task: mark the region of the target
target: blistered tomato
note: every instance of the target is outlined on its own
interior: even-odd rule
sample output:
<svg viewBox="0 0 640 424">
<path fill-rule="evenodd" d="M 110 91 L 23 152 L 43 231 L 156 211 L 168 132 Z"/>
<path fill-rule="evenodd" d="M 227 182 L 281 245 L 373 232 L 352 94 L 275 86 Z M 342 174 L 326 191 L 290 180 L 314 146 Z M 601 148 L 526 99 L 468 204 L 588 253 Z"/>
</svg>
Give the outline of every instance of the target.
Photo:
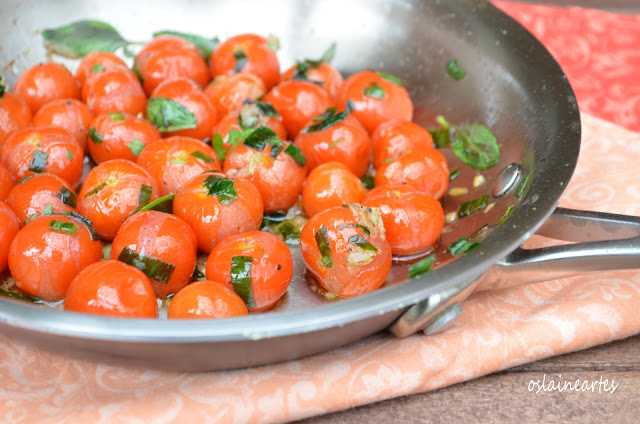
<svg viewBox="0 0 640 424">
<path fill-rule="evenodd" d="M 239 108 L 247 101 L 255 101 L 262 97 L 265 93 L 266 89 L 262 80 L 253 74 L 245 73 L 239 73 L 230 75 L 219 75 L 210 83 L 205 87 L 204 92 L 218 111 L 219 116 L 225 116 L 230 112 Z"/>
<path fill-rule="evenodd" d="M 188 137 L 176 136 L 158 140 L 143 150 L 137 160 L 137 164 L 144 168 L 155 179 L 161 197 L 175 192 L 186 182 L 205 171 L 220 171 L 221 167 L 215 152 L 210 146 L 197 139 Z"/>
<path fill-rule="evenodd" d="M 40 107 L 49 102 L 56 99 L 80 99 L 80 91 L 79 84 L 70 72 L 61 64 L 50 62 L 46 62 L 34 66 L 23 72 L 17 79 L 14 87 L 13 94 L 25 101 L 33 113 L 37 112 Z"/>
<path fill-rule="evenodd" d="M 400 184 L 408 184 L 413 186 L 432 197 L 439 199 L 445 192 L 447 188 L 449 180 L 449 169 L 446 159 L 442 153 L 434 148 L 428 148 L 409 151 L 402 154 L 396 159 L 390 162 L 383 163 L 378 169 L 375 178 L 375 185 L 378 186 Z"/>
<path fill-rule="evenodd" d="M 103 70 L 108 70 L 116 68 L 129 70 L 127 64 L 120 58 L 114 54 L 109 52 L 96 51 L 92 51 L 82 58 L 75 72 L 75 78 L 80 83 L 81 87 L 87 79 L 94 73 Z"/>
<path fill-rule="evenodd" d="M 220 282 L 214 281 L 206 280 L 192 283 L 180 290 L 172 299 L 168 309 L 168 319 L 192 319 L 225 318 L 247 315 L 248 311 L 242 299 L 232 290 Z"/>
<path fill-rule="evenodd" d="M 209 171 L 195 177 L 186 183 L 177 191 L 173 203 L 173 213 L 186 222 L 196 233 L 199 249 L 206 253 L 210 253 L 216 244 L 225 237 L 258 229 L 262 220 L 264 210 L 262 200 L 258 191 L 251 183 L 245 180 L 227 177 L 217 172 Z"/>
<path fill-rule="evenodd" d="M 8 258 L 10 245 L 20 229 L 20 222 L 14 211 L 2 202 L 0 202 L 0 272 L 4 271 L 8 265 Z"/>
<path fill-rule="evenodd" d="M 85 267 L 100 260 L 102 256 L 102 246 L 97 234 L 93 235 L 88 226 L 80 220 L 66 215 L 43 215 L 32 220 L 16 235 L 10 247 L 9 256 L 9 269 L 17 287 L 28 295 L 51 301 L 58 300 L 63 298 L 71 281 Z"/>
<path fill-rule="evenodd" d="M 231 112 L 218 122 L 213 130 L 214 135 L 219 133 L 224 143 L 225 150 L 231 147 L 227 142 L 229 134 L 233 129 L 241 133 L 241 132 L 248 129 L 254 129 L 264 125 L 276 133 L 281 140 L 287 140 L 286 133 L 281 117 L 271 104 L 263 102 L 254 102 L 243 105 L 240 109 Z"/>
<path fill-rule="evenodd" d="M 406 151 L 434 147 L 433 139 L 431 135 L 427 130 L 412 122 L 400 120 L 390 120 L 379 125 L 374 131 L 371 136 L 371 140 L 373 147 L 373 164 L 376 169 L 385 162 L 396 158 Z"/>
<path fill-rule="evenodd" d="M 316 167 L 308 176 L 302 192 L 302 202 L 303 208 L 307 216 L 311 217 L 327 209 L 338 206 L 351 203 L 360 203 L 366 193 L 366 189 L 360 179 L 341 163 L 337 162 L 329 162 Z"/>
<path fill-rule="evenodd" d="M 138 269 L 115 260 L 107 260 L 90 265 L 85 268 L 73 279 L 68 288 L 64 302 L 64 310 L 91 314 L 135 318 L 156 318 L 158 314 L 158 308 L 155 294 L 147 277 Z"/>
<path fill-rule="evenodd" d="M 90 124 L 87 133 L 86 139 L 92 158 L 98 163 L 116 159 L 126 159 L 134 162 L 146 146 L 161 138 L 160 132 L 147 120 L 125 113 L 110 113 L 97 116 Z"/>
<path fill-rule="evenodd" d="M 22 223 L 37 215 L 42 214 L 45 210 L 49 212 L 65 213 L 75 211 L 77 206 L 77 199 L 76 194 L 72 188 L 62 179 L 52 174 L 43 173 L 30 176 L 18 182 L 10 192 L 7 198 L 7 203 L 14 211 Z"/>
<path fill-rule="evenodd" d="M 85 82 L 82 89 L 82 99 L 87 105 L 92 112 L 96 115 L 113 112 L 127 113 L 136 115 L 145 111 L 147 99 L 140 83 L 134 74 L 129 69 L 115 68 L 96 71 L 92 73 Z"/>
<path fill-rule="evenodd" d="M 10 93 L 0 93 L 0 149 L 5 141 L 13 132 L 30 126 L 32 119 L 32 112 L 26 102 Z"/>
<path fill-rule="evenodd" d="M 41 107 L 33 117 L 33 126 L 38 127 L 48 127 L 48 126 L 65 129 L 70 133 L 74 135 L 76 139 L 86 152 L 86 133 L 89 125 L 94 116 L 87 106 L 79 100 L 71 99 L 58 99 L 50 102 Z"/>
<path fill-rule="evenodd" d="M 364 176 L 369 166 L 369 158 L 371 154 L 371 143 L 367 132 L 357 120 L 346 112 L 337 113 L 335 109 L 329 109 L 323 114 L 312 119 L 296 138 L 294 144 L 301 149 L 307 159 L 308 170 L 312 170 L 321 164 L 334 161 L 342 163 L 358 177 Z"/>
<path fill-rule="evenodd" d="M 230 38 L 217 46 L 209 60 L 211 75 L 214 78 L 219 75 L 228 75 L 241 72 L 254 74 L 262 80 L 266 88 L 269 89 L 278 83 L 280 70 L 279 62 L 275 52 L 271 50 L 267 39 L 261 36 L 254 34 L 242 34 Z"/>
<path fill-rule="evenodd" d="M 195 233 L 184 221 L 173 215 L 156 211 L 146 211 L 135 214 L 127 219 L 120 229 L 112 244 L 112 259 L 116 259 L 140 268 L 150 279 L 154 290 L 157 296 L 162 297 L 175 293 L 190 282 L 196 265 L 197 242 Z M 144 264 L 141 268 L 140 263 Z"/>
<path fill-rule="evenodd" d="M 322 287 L 329 292 L 341 298 L 349 298 L 370 292 L 380 287 L 386 279 L 391 267 L 391 249 L 386 239 L 380 211 L 375 208 L 368 208 L 356 203 L 329 209 L 311 218 L 302 230 L 300 247 L 303 259 L 308 269 Z"/>
<path fill-rule="evenodd" d="M 155 182 L 143 168 L 127 160 L 118 159 L 100 163 L 89 172 L 84 181 L 78 197 L 78 211 L 92 222 L 103 239 L 110 240 L 114 238 L 125 219 L 138 207 L 144 206 L 157 198 L 157 190 Z"/>
<path fill-rule="evenodd" d="M 410 255 L 426 251 L 432 247 L 440 235 L 444 225 L 444 214 L 441 204 L 434 198 L 409 185 L 377 186 L 366 195 L 362 203 L 366 206 L 380 208 L 387 239 L 391 247 L 392 253 L 396 255 Z"/>
<path fill-rule="evenodd" d="M 14 178 L 7 168 L 0 162 L 0 201 L 4 201 L 11 190 L 15 182 Z"/>
<path fill-rule="evenodd" d="M 329 63 L 324 61 L 320 63 L 311 63 L 307 61 L 302 61 L 293 66 L 288 69 L 281 75 L 280 82 L 293 79 L 307 81 L 320 84 L 325 91 L 329 94 L 331 98 L 335 100 L 343 83 L 343 78 L 339 71 Z"/>
<path fill-rule="evenodd" d="M 406 89 L 402 85 L 399 79 L 386 73 L 367 70 L 359 72 L 347 78 L 341 88 L 335 104 L 342 110 L 346 109 L 347 102 L 351 99 L 354 115 L 370 134 L 382 123 L 392 119 L 411 120 L 413 113 L 413 104 Z"/>
<path fill-rule="evenodd" d="M 62 128 L 45 127 L 41 128 L 28 128 L 14 132 L 5 142 L 0 153 L 2 162 L 18 180 L 35 173 L 47 172 L 59 176 L 73 187 L 79 182 L 82 175 L 84 157 L 82 147 L 72 134 Z"/>
</svg>

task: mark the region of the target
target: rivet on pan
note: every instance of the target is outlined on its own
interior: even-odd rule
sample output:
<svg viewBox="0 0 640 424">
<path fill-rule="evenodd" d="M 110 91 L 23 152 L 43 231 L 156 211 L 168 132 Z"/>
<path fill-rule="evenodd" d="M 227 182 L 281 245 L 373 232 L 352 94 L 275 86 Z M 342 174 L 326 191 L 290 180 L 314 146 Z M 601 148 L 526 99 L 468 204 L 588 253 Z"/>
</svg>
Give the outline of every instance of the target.
<svg viewBox="0 0 640 424">
<path fill-rule="evenodd" d="M 430 321 L 423 329 L 424 335 L 430 335 L 439 333 L 448 329 L 455 319 L 459 316 L 462 311 L 462 307 L 458 303 L 454 303 L 446 308 Z"/>
<path fill-rule="evenodd" d="M 521 168 L 520 164 L 516 163 L 511 163 L 504 168 L 497 177 L 496 181 L 493 188 L 492 195 L 495 197 L 499 197 L 503 196 L 511 190 L 515 188 L 517 184 L 521 177 Z"/>
</svg>

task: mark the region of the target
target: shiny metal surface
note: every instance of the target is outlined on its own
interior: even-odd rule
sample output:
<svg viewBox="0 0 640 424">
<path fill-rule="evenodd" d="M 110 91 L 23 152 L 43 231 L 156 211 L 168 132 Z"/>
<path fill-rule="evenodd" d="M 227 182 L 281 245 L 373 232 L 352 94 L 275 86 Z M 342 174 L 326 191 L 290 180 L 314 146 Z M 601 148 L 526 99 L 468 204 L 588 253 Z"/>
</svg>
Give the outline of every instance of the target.
<svg viewBox="0 0 640 424">
<path fill-rule="evenodd" d="M 445 210 L 456 211 L 461 202 L 489 192 L 503 166 L 518 162 L 529 182 L 518 201 L 512 194 L 492 199 L 493 207 L 451 224 L 443 238 L 435 271 L 397 285 L 406 279 L 406 266 L 395 267 L 387 287 L 359 298 L 327 303 L 307 286 L 300 274 L 286 300 L 275 312 L 219 321 L 171 321 L 125 320 L 67 313 L 0 299 L 0 333 L 84 358 L 125 360 L 155 367 L 188 370 L 209 370 L 253 366 L 291 359 L 331 349 L 385 329 L 415 303 L 469 283 L 516 248 L 538 228 L 552 212 L 576 165 L 580 142 L 579 114 L 572 90 L 560 68 L 538 41 L 511 19 L 486 2 L 475 0 L 437 1 L 402 0 L 310 1 L 283 0 L 266 2 L 257 0 L 176 2 L 167 0 L 148 2 L 77 0 L 58 2 L 40 0 L 3 0 L 0 4 L 0 71 L 11 86 L 19 73 L 45 58 L 39 31 L 85 18 L 96 18 L 112 23 L 128 40 L 148 40 L 153 30 L 171 29 L 225 37 L 242 32 L 273 33 L 281 39 L 279 56 L 283 69 L 294 63 L 294 58 L 317 57 L 334 40 L 339 44 L 334 63 L 345 75 L 368 67 L 393 73 L 403 79 L 415 104 L 414 121 L 428 127 L 435 126 L 434 117 L 441 113 L 452 123 L 483 122 L 493 130 L 502 146 L 501 164 L 483 173 L 487 183 L 471 190 L 467 197 L 444 197 Z M 471 234 L 483 225 L 496 223 L 511 204 L 516 207 L 508 220 L 485 239 L 481 247 L 456 260 L 455 266 L 444 266 L 454 258 L 442 253 L 454 239 Z M 456 161 L 450 153 L 445 151 L 453 166 L 465 171 L 451 185 L 471 187 L 476 172 Z M 446 74 L 444 65 L 455 56 L 468 75 L 458 83 Z"/>
</svg>

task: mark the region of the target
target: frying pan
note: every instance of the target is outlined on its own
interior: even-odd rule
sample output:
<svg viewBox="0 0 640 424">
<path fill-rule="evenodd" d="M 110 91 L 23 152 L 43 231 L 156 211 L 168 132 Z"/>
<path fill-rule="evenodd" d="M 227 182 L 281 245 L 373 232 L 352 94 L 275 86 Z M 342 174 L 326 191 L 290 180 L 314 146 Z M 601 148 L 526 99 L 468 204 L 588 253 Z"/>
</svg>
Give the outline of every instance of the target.
<svg viewBox="0 0 640 424">
<path fill-rule="evenodd" d="M 366 0 L 190 1 L 156 0 L 149 2 L 78 0 L 55 2 L 32 0 L 4 0 L 0 7 L 0 69 L 10 87 L 19 73 L 45 58 L 39 31 L 81 19 L 96 18 L 113 24 L 128 40 L 148 40 L 154 30 L 171 29 L 225 38 L 243 32 L 277 35 L 283 48 L 278 54 L 284 69 L 298 58 L 319 56 L 332 41 L 338 42 L 334 64 L 346 75 L 369 67 L 395 74 L 403 80 L 415 104 L 415 122 L 433 128 L 435 115 L 442 114 L 452 123 L 484 123 L 492 129 L 501 145 L 501 163 L 484 173 L 486 183 L 474 189 L 472 182 L 477 172 L 461 164 L 445 149 L 453 168 L 459 166 L 463 173 L 451 185 L 471 187 L 468 197 L 444 197 L 445 211 L 456 211 L 461 202 L 488 193 L 494 206 L 451 224 L 442 239 L 435 270 L 408 281 L 406 266 L 395 265 L 384 288 L 354 299 L 328 302 L 311 290 L 304 277 L 304 267 L 297 249 L 293 249 L 295 277 L 284 300 L 274 312 L 223 320 L 170 321 L 107 318 L 59 311 L 0 298 L 0 331 L 4 336 L 80 357 L 116 360 L 175 370 L 215 370 L 254 366 L 292 359 L 332 349 L 388 328 L 402 338 L 422 329 L 429 334 L 440 330 L 460 312 L 459 302 L 475 290 L 500 287 L 607 268 L 636 268 L 634 254 L 637 249 L 640 221 L 631 217 L 556 209 L 556 205 L 576 166 L 580 144 L 580 121 L 576 100 L 564 73 L 543 46 L 521 26 L 488 3 L 476 0 L 434 1 L 404 0 Z M 496 224 L 510 206 L 514 206 L 511 214 L 500 226 L 492 227 L 478 248 L 456 258 L 446 254 L 446 247 L 459 237 L 468 236 L 486 224 Z M 581 243 L 527 251 L 517 247 L 540 227 L 541 234 Z M 468 74 L 457 82 L 446 73 L 445 64 L 454 57 Z"/>
</svg>

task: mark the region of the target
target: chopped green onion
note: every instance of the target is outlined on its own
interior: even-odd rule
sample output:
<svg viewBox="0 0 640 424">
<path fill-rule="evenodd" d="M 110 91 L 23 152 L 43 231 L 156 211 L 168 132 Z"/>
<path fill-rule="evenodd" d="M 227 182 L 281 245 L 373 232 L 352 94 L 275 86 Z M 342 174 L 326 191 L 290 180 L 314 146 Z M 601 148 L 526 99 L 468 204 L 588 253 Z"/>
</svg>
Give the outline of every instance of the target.
<svg viewBox="0 0 640 424">
<path fill-rule="evenodd" d="M 488 205 L 489 195 L 484 195 L 474 200 L 463 202 L 461 205 L 458 212 L 458 217 L 465 217 L 473 213 L 483 209 Z"/>
<path fill-rule="evenodd" d="M 93 127 L 88 130 L 88 135 L 91 140 L 96 144 L 100 144 L 104 141 L 102 137 L 100 136 L 95 127 Z"/>
<path fill-rule="evenodd" d="M 193 129 L 197 127 L 197 118 L 195 114 L 177 102 L 167 98 L 155 97 L 148 100 L 146 109 L 147 119 L 162 132 L 169 132 L 187 129 Z"/>
<path fill-rule="evenodd" d="M 331 257 L 331 249 L 328 237 L 328 229 L 326 226 L 322 226 L 315 235 L 316 243 L 321 255 L 322 255 L 321 262 L 326 268 L 332 268 L 333 264 L 333 261 Z"/>
<path fill-rule="evenodd" d="M 145 146 L 139 139 L 135 138 L 127 145 L 127 146 L 134 155 L 134 156 L 138 157 L 143 150 L 144 150 Z"/>
<path fill-rule="evenodd" d="M 215 175 L 208 175 L 203 181 L 203 186 L 207 191 L 207 195 L 211 196 L 215 195 L 220 203 L 227 206 L 237 199 L 237 194 L 233 180 L 233 179 Z"/>
<path fill-rule="evenodd" d="M 138 197 L 138 208 L 144 207 L 145 206 L 149 204 L 152 195 L 153 189 L 151 186 L 142 183 Z"/>
<path fill-rule="evenodd" d="M 187 165 L 189 164 L 185 161 L 181 159 L 179 159 L 175 158 L 177 159 L 172 159 L 170 162 L 178 164 Z"/>
<path fill-rule="evenodd" d="M 0 296 L 2 296 L 20 300 L 27 301 L 35 303 L 39 303 L 40 299 L 22 294 L 20 293 L 0 288 Z M 0 88 L 2 87 L 1 85 Z M 1 99 L 1 94 L 0 97 Z"/>
<path fill-rule="evenodd" d="M 467 252 L 476 247 L 481 243 L 479 241 L 475 241 L 471 242 L 465 237 L 461 237 L 455 241 L 448 247 L 447 252 L 452 255 L 460 255 Z"/>
<path fill-rule="evenodd" d="M 367 87 L 363 89 L 364 94 L 368 97 L 379 99 L 383 99 L 385 94 L 384 90 L 378 83 L 374 81 Z"/>
<path fill-rule="evenodd" d="M 75 224 L 67 222 L 55 220 L 50 220 L 49 227 L 52 231 L 64 233 L 70 235 L 75 235 L 79 227 Z"/>
<path fill-rule="evenodd" d="M 336 108 L 328 108 L 324 113 L 313 118 L 313 121 L 318 123 L 307 127 L 303 130 L 304 133 L 308 133 L 319 132 L 327 129 L 333 126 L 347 118 L 349 114 L 349 112 L 345 110 L 345 111 L 338 113 Z"/>
<path fill-rule="evenodd" d="M 458 168 L 456 168 L 452 170 L 449 175 L 449 181 L 452 181 L 456 179 L 461 173 L 460 169 Z"/>
<path fill-rule="evenodd" d="M 34 150 L 33 155 L 29 164 L 28 170 L 37 173 L 43 172 L 46 170 L 46 166 L 48 157 L 48 153 L 43 152 L 39 150 Z"/>
<path fill-rule="evenodd" d="M 168 213 L 172 213 L 172 202 L 175 196 L 175 193 L 171 193 L 167 195 L 159 198 L 158 198 L 153 201 L 142 207 L 138 207 L 132 214 L 151 210 L 163 212 Z"/>
<path fill-rule="evenodd" d="M 374 246 L 365 238 L 358 234 L 357 233 L 356 235 L 349 237 L 348 241 L 353 244 L 366 251 L 370 251 L 379 252 L 379 249 L 378 249 Z"/>
<path fill-rule="evenodd" d="M 461 80 L 466 74 L 466 72 L 461 68 L 459 66 L 456 58 L 451 58 L 453 59 L 450 59 L 446 66 L 447 73 L 453 78 L 457 81 Z"/>
<path fill-rule="evenodd" d="M 100 240 L 100 237 L 96 229 L 93 225 L 91 221 L 74 211 L 65 214 L 75 219 L 82 223 L 87 229 L 91 236 L 91 240 L 94 241 Z"/>
<path fill-rule="evenodd" d="M 103 182 L 94 189 L 90 191 L 85 194 L 85 198 L 87 198 L 98 193 L 99 192 L 107 186 L 106 182 Z"/>
<path fill-rule="evenodd" d="M 522 194 L 529 180 L 529 177 L 527 176 L 523 178 L 522 182 L 521 182 L 516 190 L 515 195 L 516 198 L 519 198 Z"/>
<path fill-rule="evenodd" d="M 233 55 L 236 60 L 236 62 L 234 68 L 234 73 L 240 73 L 242 69 L 246 63 L 248 59 L 244 51 L 240 49 L 241 50 L 236 50 L 233 54 Z"/>
<path fill-rule="evenodd" d="M 507 209 L 503 216 L 500 218 L 497 224 L 497 226 L 500 226 L 511 214 L 513 210 L 513 205 L 510 205 Z"/>
<path fill-rule="evenodd" d="M 306 163 L 306 158 L 302 152 L 298 147 L 293 144 L 289 144 L 285 150 L 284 152 L 292 157 L 293 157 L 296 162 L 300 167 L 304 167 Z"/>
<path fill-rule="evenodd" d="M 242 298 L 247 307 L 255 307 L 255 304 L 250 271 L 252 266 L 253 257 L 249 256 L 233 256 L 231 260 L 231 283 L 236 294 Z"/>
<path fill-rule="evenodd" d="M 435 260 L 435 254 L 432 254 L 409 266 L 408 272 L 409 274 L 409 278 L 413 278 L 420 275 L 430 271 L 433 264 Z"/>
<path fill-rule="evenodd" d="M 137 268 L 143 272 L 148 277 L 163 284 L 166 284 L 170 281 L 175 269 L 175 264 L 170 264 L 159 259 L 143 255 L 130 249 L 129 247 L 125 247 L 120 253 L 117 260 Z"/>
<path fill-rule="evenodd" d="M 62 186 L 57 193 L 53 194 L 53 196 L 61 200 L 65 204 L 73 208 L 77 208 L 77 198 L 75 194 L 70 191 L 66 186 Z"/>
<path fill-rule="evenodd" d="M 191 152 L 191 156 L 197 159 L 201 160 L 206 163 L 209 163 L 214 161 L 214 159 L 201 151 L 198 150 L 192 153 Z"/>
</svg>

